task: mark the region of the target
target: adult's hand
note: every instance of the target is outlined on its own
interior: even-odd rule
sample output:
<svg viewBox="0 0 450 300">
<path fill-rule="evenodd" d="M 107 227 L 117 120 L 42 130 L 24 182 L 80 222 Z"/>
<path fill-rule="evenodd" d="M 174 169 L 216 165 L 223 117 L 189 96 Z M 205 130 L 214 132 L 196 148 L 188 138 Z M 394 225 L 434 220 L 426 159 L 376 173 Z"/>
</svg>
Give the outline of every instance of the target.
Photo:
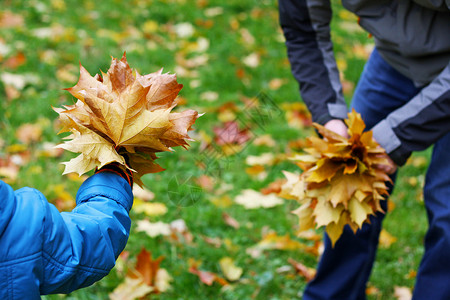
<svg viewBox="0 0 450 300">
<path fill-rule="evenodd" d="M 348 129 L 344 122 L 345 121 L 343 121 L 339 119 L 334 119 L 329 121 L 323 126 L 326 128 L 346 138 L 349 138 L 348 131 L 347 132 Z"/>
</svg>

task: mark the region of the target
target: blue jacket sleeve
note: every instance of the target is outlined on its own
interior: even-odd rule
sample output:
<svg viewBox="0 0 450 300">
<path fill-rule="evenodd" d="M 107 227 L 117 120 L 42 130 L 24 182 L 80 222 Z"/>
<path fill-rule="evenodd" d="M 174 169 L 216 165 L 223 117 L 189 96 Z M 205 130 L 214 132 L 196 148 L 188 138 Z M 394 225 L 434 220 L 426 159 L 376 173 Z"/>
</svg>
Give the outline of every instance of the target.
<svg viewBox="0 0 450 300">
<path fill-rule="evenodd" d="M 76 200 L 77 206 L 71 213 L 59 213 L 53 205 L 47 205 L 43 227 L 44 236 L 43 255 L 44 278 L 41 279 L 40 294 L 63 293 L 68 293 L 76 289 L 88 286 L 104 277 L 115 266 L 115 261 L 126 245 L 129 234 L 131 222 L 129 214 L 132 205 L 133 197 L 130 185 L 121 177 L 113 173 L 103 172 L 93 176 L 83 183 L 78 192 Z"/>
</svg>

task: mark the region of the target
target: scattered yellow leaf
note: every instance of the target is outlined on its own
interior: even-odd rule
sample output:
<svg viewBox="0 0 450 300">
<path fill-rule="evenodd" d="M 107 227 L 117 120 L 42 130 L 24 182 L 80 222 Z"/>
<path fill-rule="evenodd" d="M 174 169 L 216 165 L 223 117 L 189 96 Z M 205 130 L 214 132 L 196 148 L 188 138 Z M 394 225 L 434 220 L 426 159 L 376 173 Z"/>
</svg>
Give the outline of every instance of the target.
<svg viewBox="0 0 450 300">
<path fill-rule="evenodd" d="M 221 259 L 220 260 L 219 262 L 222 272 L 227 280 L 231 281 L 235 281 L 239 280 L 243 272 L 243 269 L 235 265 L 233 260 L 229 257 L 225 257 Z"/>
<path fill-rule="evenodd" d="M 268 208 L 283 204 L 283 200 L 275 195 L 274 194 L 264 195 L 261 193 L 250 189 L 242 190 L 242 193 L 235 198 L 234 201 L 239 204 L 244 206 L 247 209 L 254 209 L 263 207 L 264 208 Z"/>
<path fill-rule="evenodd" d="M 150 221 L 146 220 L 141 220 L 137 221 L 137 229 L 135 230 L 147 233 L 147 235 L 151 237 L 155 237 L 160 235 L 167 236 L 171 234 L 171 230 L 170 225 L 159 221 L 155 223 L 151 223 Z"/>
<path fill-rule="evenodd" d="M 261 255 L 263 250 L 274 250 L 272 249 L 281 250 L 292 250 L 305 249 L 307 246 L 295 240 L 292 240 L 288 234 L 281 236 L 278 235 L 274 232 L 270 232 L 264 236 L 262 240 L 255 245 L 247 249 L 245 252 L 253 257 L 257 257 Z"/>
<path fill-rule="evenodd" d="M 138 278 L 134 279 L 135 278 L 125 277 L 125 280 L 114 289 L 114 290 L 109 296 L 111 300 L 132 300 L 139 299 L 149 294 L 154 291 L 154 287 L 146 285 L 142 279 Z"/>
<path fill-rule="evenodd" d="M 397 241 L 397 238 L 393 236 L 388 232 L 384 229 L 382 229 L 380 233 L 379 240 L 380 247 L 384 248 L 388 248 L 394 243 Z"/>
<path fill-rule="evenodd" d="M 397 300 L 411 300 L 412 298 L 412 294 L 411 289 L 407 287 L 403 287 L 395 286 L 394 289 L 394 298 L 395 296 Z"/>
<path fill-rule="evenodd" d="M 143 213 L 147 215 L 148 216 L 157 216 L 164 215 L 168 210 L 165 204 L 157 202 L 145 202 L 143 201 L 139 198 L 135 198 L 133 206 L 134 211 L 138 213 Z"/>
</svg>

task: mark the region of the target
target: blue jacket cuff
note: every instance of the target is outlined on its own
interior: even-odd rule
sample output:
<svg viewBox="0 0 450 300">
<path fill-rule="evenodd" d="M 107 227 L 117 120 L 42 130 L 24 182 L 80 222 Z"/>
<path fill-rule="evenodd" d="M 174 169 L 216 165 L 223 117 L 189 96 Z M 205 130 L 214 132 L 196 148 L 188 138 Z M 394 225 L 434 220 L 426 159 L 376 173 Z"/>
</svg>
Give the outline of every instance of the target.
<svg viewBox="0 0 450 300">
<path fill-rule="evenodd" d="M 115 201 L 124 207 L 129 212 L 133 203 L 133 197 L 132 190 L 128 182 L 120 176 L 111 172 L 103 172 L 94 175 L 87 179 L 82 185 L 78 191 L 76 198 L 77 205 L 88 201 L 94 197 L 101 196 L 108 198 Z"/>
</svg>

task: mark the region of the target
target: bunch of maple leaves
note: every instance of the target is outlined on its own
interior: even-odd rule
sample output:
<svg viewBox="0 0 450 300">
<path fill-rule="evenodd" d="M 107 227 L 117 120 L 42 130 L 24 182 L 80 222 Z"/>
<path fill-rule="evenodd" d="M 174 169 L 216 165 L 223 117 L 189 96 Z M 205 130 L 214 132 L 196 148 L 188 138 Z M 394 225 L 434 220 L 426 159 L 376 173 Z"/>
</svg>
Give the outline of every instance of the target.
<svg viewBox="0 0 450 300">
<path fill-rule="evenodd" d="M 365 125 L 359 114 L 352 110 L 345 121 L 348 127 L 349 138 L 344 137 L 329 130 L 318 124 L 313 124 L 323 138 L 315 137 L 308 137 L 307 142 L 309 147 L 305 149 L 306 154 L 293 157 L 294 162 L 304 171 L 300 175 L 284 171 L 287 181 L 282 188 L 281 195 L 285 197 L 297 200 L 302 206 L 292 212 L 299 217 L 299 229 L 302 231 L 316 227 L 324 227 L 332 242 L 333 247 L 342 234 L 344 226 L 348 224 L 355 233 L 365 223 L 370 223 L 370 216 L 378 212 L 384 212 L 379 203 L 388 193 L 386 184 L 390 179 L 386 172 L 391 163 L 384 149 L 380 147 L 372 137 L 372 131 L 364 131 Z"/>
<path fill-rule="evenodd" d="M 155 153 L 163 151 L 172 151 L 171 147 L 180 146 L 185 148 L 189 145 L 185 140 L 190 140 L 188 133 L 194 123 L 199 116 L 198 112 L 190 109 L 176 114 L 170 111 L 177 105 L 177 95 L 183 86 L 177 82 L 175 74 L 162 74 L 162 70 L 146 75 L 141 75 L 136 71 L 131 69 L 124 54 L 121 60 L 113 58 L 108 73 L 96 74 L 93 78 L 84 67 L 80 65 L 80 77 L 78 82 L 74 87 L 66 89 L 78 100 L 75 104 L 61 108 L 54 108 L 64 128 L 60 132 L 71 132 L 69 139 L 58 147 L 81 154 L 65 164 L 64 174 L 75 172 L 81 175 L 95 168 L 100 168 L 110 163 L 117 163 L 124 168 L 131 170 L 135 182 L 142 186 L 141 176 L 148 173 L 160 172 L 164 169 L 155 162 L 156 157 Z"/>
</svg>

